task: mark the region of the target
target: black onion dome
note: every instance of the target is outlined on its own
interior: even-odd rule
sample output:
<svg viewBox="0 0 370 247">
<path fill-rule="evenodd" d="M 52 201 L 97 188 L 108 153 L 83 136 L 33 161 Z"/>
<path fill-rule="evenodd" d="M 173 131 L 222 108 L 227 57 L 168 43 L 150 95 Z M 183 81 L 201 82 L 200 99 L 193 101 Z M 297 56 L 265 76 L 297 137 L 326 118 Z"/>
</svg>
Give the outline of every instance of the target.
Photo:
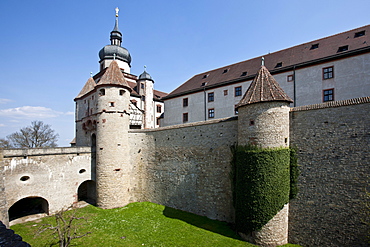
<svg viewBox="0 0 370 247">
<path fill-rule="evenodd" d="M 120 60 L 126 62 L 130 65 L 131 61 L 131 56 L 127 49 L 123 47 L 115 45 L 105 45 L 99 52 L 99 56 L 100 60 L 109 59 L 114 59 Z"/>
<path fill-rule="evenodd" d="M 152 80 L 153 82 L 152 76 L 151 78 L 150 74 L 145 71 L 139 76 L 139 80 Z"/>
</svg>

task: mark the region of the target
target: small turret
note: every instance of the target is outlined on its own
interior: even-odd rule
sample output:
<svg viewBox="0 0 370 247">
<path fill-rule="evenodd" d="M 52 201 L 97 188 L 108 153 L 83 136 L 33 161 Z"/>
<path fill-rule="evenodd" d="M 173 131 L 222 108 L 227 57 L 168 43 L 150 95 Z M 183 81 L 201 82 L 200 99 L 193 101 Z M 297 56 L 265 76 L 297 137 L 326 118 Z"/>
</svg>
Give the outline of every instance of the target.
<svg viewBox="0 0 370 247">
<path fill-rule="evenodd" d="M 142 100 L 141 99 L 142 104 L 141 109 L 145 110 L 144 111 L 144 128 L 155 128 L 154 104 L 153 99 L 154 95 L 153 93 L 154 85 L 154 81 L 150 75 L 146 70 L 146 66 L 144 66 L 144 71 L 139 77 L 137 81 L 137 90 Z"/>
</svg>

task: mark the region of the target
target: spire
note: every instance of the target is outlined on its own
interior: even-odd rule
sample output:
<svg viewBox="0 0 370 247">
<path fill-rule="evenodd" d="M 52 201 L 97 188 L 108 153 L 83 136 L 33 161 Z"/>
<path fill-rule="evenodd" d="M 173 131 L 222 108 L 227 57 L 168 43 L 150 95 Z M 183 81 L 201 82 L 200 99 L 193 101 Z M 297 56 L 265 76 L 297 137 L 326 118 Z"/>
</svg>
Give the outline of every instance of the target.
<svg viewBox="0 0 370 247">
<path fill-rule="evenodd" d="M 115 12 L 116 12 L 115 19 L 115 25 L 113 30 L 110 35 L 111 45 L 114 45 L 121 46 L 122 38 L 122 34 L 119 30 L 118 25 L 118 14 L 119 10 L 118 7 L 116 7 Z"/>
<path fill-rule="evenodd" d="M 239 107 L 250 104 L 262 102 L 281 101 L 292 103 L 293 101 L 283 90 L 264 65 L 262 65 L 256 76 L 250 85 L 248 89 L 241 100 L 236 107 Z"/>
</svg>

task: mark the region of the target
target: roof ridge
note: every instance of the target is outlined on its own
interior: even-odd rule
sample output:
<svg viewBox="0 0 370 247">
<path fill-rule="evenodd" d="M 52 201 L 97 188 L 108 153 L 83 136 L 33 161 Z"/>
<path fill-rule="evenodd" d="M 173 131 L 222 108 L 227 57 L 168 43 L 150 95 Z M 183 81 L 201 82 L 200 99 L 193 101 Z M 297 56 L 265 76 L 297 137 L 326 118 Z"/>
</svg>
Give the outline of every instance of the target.
<svg viewBox="0 0 370 247">
<path fill-rule="evenodd" d="M 91 76 L 87 81 L 84 86 L 81 90 L 80 93 L 75 97 L 78 98 L 79 98 L 94 90 L 94 89 L 96 85 L 96 84 L 93 78 Z"/>
</svg>

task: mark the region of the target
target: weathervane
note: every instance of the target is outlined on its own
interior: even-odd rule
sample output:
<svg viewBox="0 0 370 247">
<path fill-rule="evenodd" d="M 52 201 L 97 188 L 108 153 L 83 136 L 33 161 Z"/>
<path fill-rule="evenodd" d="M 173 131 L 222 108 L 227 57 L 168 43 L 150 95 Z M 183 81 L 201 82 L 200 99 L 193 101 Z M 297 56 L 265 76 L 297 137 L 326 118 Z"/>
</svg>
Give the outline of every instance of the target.
<svg viewBox="0 0 370 247">
<path fill-rule="evenodd" d="M 117 18 L 118 16 L 119 8 L 117 7 L 115 8 L 116 16 Z"/>
</svg>

